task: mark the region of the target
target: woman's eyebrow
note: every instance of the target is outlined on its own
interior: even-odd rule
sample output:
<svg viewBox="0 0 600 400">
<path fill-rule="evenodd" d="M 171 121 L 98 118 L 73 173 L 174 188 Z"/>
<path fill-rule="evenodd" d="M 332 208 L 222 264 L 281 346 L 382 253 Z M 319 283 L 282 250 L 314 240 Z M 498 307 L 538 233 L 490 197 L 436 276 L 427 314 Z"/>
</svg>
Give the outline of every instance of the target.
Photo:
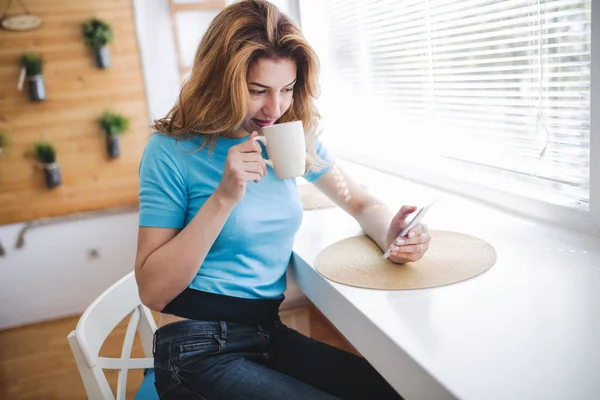
<svg viewBox="0 0 600 400">
<path fill-rule="evenodd" d="M 256 82 L 250 82 L 247 84 L 252 85 L 253 85 L 268 89 L 270 89 L 270 87 L 266 85 Z M 291 86 L 292 85 L 296 83 L 296 80 L 295 80 L 290 83 L 284 86 L 285 87 Z"/>
</svg>

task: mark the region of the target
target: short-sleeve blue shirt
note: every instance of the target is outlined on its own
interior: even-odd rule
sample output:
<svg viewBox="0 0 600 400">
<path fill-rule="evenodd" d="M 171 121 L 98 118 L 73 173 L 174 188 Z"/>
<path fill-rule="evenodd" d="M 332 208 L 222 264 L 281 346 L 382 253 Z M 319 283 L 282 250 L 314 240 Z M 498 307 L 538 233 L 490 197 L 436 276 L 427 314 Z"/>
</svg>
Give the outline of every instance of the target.
<svg viewBox="0 0 600 400">
<path fill-rule="evenodd" d="M 237 297 L 257 299 L 266 298 L 280 298 L 286 287 L 285 273 L 291 255 L 294 237 L 301 224 L 303 210 L 298 193 L 295 179 L 278 179 L 271 168 L 267 166 L 268 172 L 259 183 L 248 182 L 244 197 L 233 210 L 190 285 L 191 289 Z M 248 137 L 237 139 L 219 137 L 213 151 L 208 146 L 198 151 L 203 138 L 178 139 L 155 132 L 147 142 L 139 168 L 140 226 L 182 229 L 191 221 L 220 182 L 229 148 L 246 141 Z M 329 165 L 317 172 L 309 172 L 303 177 L 312 182 L 326 173 L 333 166 Z M 318 156 L 329 163 L 333 162 L 319 140 L 316 147 Z"/>
</svg>

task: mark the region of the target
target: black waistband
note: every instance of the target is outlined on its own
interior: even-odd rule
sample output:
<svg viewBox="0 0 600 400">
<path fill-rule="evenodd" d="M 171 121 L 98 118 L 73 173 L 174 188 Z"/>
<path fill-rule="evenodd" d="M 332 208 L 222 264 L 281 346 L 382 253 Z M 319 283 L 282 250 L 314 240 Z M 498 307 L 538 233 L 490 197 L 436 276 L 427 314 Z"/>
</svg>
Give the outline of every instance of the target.
<svg viewBox="0 0 600 400">
<path fill-rule="evenodd" d="M 187 288 L 169 303 L 165 307 L 161 312 L 175 315 L 184 318 L 206 321 L 225 321 L 249 325 L 258 325 L 271 323 L 278 319 L 278 311 L 283 298 L 277 299 L 249 299 L 211 293 L 196 290 Z"/>
</svg>

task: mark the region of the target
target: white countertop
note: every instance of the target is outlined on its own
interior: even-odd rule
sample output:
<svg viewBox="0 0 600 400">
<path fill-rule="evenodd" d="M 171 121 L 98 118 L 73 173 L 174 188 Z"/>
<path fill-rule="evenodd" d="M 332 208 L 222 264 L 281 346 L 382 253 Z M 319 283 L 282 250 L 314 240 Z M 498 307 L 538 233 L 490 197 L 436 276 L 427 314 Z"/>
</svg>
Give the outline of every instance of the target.
<svg viewBox="0 0 600 400">
<path fill-rule="evenodd" d="M 469 280 L 446 286 L 421 290 L 391 291 L 356 288 L 329 281 L 316 272 L 312 263 L 322 249 L 338 240 L 361 234 L 359 225 L 338 207 L 305 212 L 302 226 L 296 238 L 291 273 L 299 287 L 342 333 L 406 399 L 444 399 L 457 398 L 467 400 L 496 399 L 568 399 L 585 400 L 600 399 L 600 239 L 567 231 L 504 213 L 471 201 L 447 195 L 439 201 L 425 218 L 430 229 L 452 230 L 476 236 L 491 243 L 499 254 L 496 264 L 485 273 Z M 368 172 L 365 180 L 371 191 L 394 207 L 411 202 L 419 204 L 432 196 L 428 189 L 396 178 Z"/>
</svg>

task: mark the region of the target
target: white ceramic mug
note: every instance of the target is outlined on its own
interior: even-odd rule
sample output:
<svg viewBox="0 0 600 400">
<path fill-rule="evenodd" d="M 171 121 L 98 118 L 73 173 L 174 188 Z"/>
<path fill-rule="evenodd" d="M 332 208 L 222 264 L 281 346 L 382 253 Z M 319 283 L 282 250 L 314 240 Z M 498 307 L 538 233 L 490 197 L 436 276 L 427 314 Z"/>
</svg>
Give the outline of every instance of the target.
<svg viewBox="0 0 600 400">
<path fill-rule="evenodd" d="M 271 166 L 275 172 L 276 176 L 280 179 L 294 178 L 304 175 L 306 167 L 306 144 L 302 121 L 294 121 L 262 127 L 263 136 L 258 136 L 252 139 L 261 142 L 266 146 L 267 155 L 270 159 L 265 159 L 267 165 Z"/>
</svg>

